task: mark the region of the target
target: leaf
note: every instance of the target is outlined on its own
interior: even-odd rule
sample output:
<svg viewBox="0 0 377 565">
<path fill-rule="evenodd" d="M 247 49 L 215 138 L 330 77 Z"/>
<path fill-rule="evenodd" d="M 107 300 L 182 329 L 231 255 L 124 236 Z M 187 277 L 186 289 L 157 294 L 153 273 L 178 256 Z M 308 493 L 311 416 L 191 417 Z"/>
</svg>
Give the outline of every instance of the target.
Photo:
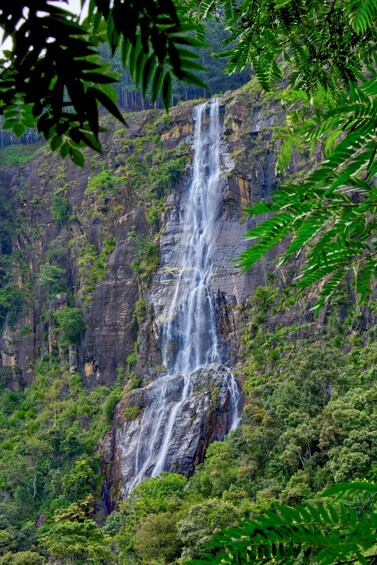
<svg viewBox="0 0 377 565">
<path fill-rule="evenodd" d="M 63 158 L 67 157 L 70 152 L 70 146 L 68 142 L 65 142 L 60 148 L 59 152 L 62 158 Z"/>
<path fill-rule="evenodd" d="M 53 151 L 58 150 L 62 143 L 62 136 L 55 135 L 51 140 L 50 143 L 51 150 Z"/>
<path fill-rule="evenodd" d="M 19 122 L 13 126 L 13 132 L 14 132 L 16 136 L 20 137 L 21 136 L 25 133 L 26 129 L 25 125 L 23 123 Z"/>
<path fill-rule="evenodd" d="M 353 481 L 355 482 L 343 483 L 336 483 L 330 488 L 323 492 L 322 496 L 325 497 L 342 494 L 343 495 L 351 493 L 356 493 L 362 491 L 373 492 L 377 492 L 377 484 L 370 482 L 365 481 L 363 482 Z"/>
<path fill-rule="evenodd" d="M 80 167 L 84 167 L 85 161 L 85 159 L 82 153 L 77 149 L 73 147 L 70 147 L 69 152 L 70 157 L 73 163 Z"/>
<path fill-rule="evenodd" d="M 110 97 L 106 95 L 103 91 L 94 87 L 88 89 L 89 92 L 93 92 L 95 96 L 104 107 L 115 117 L 125 125 L 126 123 L 116 104 L 112 101 Z"/>
</svg>

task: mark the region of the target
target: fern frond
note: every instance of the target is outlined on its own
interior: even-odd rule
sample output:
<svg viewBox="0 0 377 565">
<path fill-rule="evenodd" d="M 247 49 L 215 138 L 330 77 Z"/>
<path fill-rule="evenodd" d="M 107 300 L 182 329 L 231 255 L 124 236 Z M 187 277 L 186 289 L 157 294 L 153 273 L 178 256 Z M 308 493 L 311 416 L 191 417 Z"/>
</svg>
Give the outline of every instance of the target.
<svg viewBox="0 0 377 565">
<path fill-rule="evenodd" d="M 270 562 L 294 565 L 299 557 L 305 556 L 305 563 L 315 565 L 332 565 L 351 562 L 357 559 L 362 563 L 374 563 L 375 555 L 368 555 L 368 551 L 376 542 L 377 514 L 362 516 L 359 520 L 353 509 L 341 503 L 308 503 L 294 508 L 278 505 L 275 511 L 269 511 L 263 516 L 257 517 L 252 520 L 246 520 L 237 528 L 226 529 L 220 536 L 214 536 L 214 541 L 206 547 L 214 552 L 196 563 L 205 561 L 213 564 L 250 563 L 257 565 Z"/>
</svg>

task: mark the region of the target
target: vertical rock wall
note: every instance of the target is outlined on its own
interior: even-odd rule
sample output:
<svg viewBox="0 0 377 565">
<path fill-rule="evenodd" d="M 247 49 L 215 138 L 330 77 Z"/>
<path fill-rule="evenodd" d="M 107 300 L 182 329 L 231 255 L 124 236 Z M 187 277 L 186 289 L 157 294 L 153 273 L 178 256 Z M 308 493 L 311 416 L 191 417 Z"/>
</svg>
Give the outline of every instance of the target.
<svg viewBox="0 0 377 565">
<path fill-rule="evenodd" d="M 55 313 L 67 305 L 80 307 L 86 324 L 78 348 L 71 347 L 62 362 L 71 360 L 71 370 L 82 372 L 87 386 L 113 385 L 118 371 L 135 371 L 143 387 L 124 396 L 116 411 L 116 417 L 104 449 L 110 487 L 118 488 L 121 481 L 123 495 L 129 491 L 127 485 L 134 470 L 137 449 L 136 428 L 140 426 L 146 407 L 156 401 L 161 363 L 161 333 L 172 298 L 172 275 L 175 268 L 171 252 L 182 244 L 183 231 L 180 222 L 182 196 L 188 185 L 192 171 L 190 165 L 169 188 L 165 202 L 148 192 L 154 176 L 148 176 L 148 167 L 169 168 L 169 162 L 178 157 L 189 162 L 193 128 L 191 103 L 172 110 L 169 121 L 159 112 L 152 111 L 130 116 L 128 131 L 109 122 L 109 133 L 104 141 L 104 155 L 101 159 L 89 154 L 83 171 L 41 152 L 23 169 L 0 170 L 0 182 L 9 190 L 20 228 L 15 231 L 13 246 L 19 250 L 19 259 L 14 266 L 19 288 L 31 289 L 17 322 L 4 324 L 0 341 L 0 365 L 22 373 L 25 380 L 31 382 L 35 363 L 44 355 L 65 355 L 59 344 L 59 333 L 52 320 Z M 242 91 L 225 96 L 221 103 L 221 114 L 224 126 L 221 142 L 222 196 L 218 212 L 218 228 L 215 235 L 214 271 L 211 285 L 216 296 L 215 307 L 217 330 L 230 367 L 236 360 L 239 342 L 238 305 L 246 300 L 257 286 L 266 283 L 269 272 L 273 270 L 271 257 L 241 277 L 234 261 L 247 245 L 244 235 L 250 225 L 243 211 L 251 202 L 268 196 L 276 182 L 274 170 L 275 158 L 271 137 L 271 125 L 278 118 L 273 101 L 262 103 L 257 92 Z M 172 452 L 168 452 L 169 469 L 191 474 L 194 465 L 203 460 L 205 449 L 210 441 L 222 438 L 229 428 L 230 410 L 226 370 L 220 367 L 196 374 L 193 380 L 193 391 L 185 403 L 172 440 Z M 41 266 L 52 261 L 66 272 L 65 289 L 54 297 L 38 282 Z M 151 277 L 140 269 L 145 241 L 150 246 L 160 246 L 161 263 Z M 62 193 L 67 200 L 67 216 L 64 221 L 57 221 L 52 212 L 54 200 Z M 179 375 L 171 391 L 179 394 L 182 383 Z M 128 360 L 137 347 L 136 365 Z M 162 211 L 161 219 L 156 221 L 156 210 Z M 94 188 L 93 179 L 102 180 Z"/>
</svg>

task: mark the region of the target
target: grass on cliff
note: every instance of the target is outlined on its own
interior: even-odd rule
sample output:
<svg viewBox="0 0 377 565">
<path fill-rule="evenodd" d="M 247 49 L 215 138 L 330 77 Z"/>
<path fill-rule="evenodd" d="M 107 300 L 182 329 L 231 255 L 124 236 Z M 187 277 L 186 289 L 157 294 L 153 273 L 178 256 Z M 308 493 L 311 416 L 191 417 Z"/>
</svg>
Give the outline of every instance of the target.
<svg viewBox="0 0 377 565">
<path fill-rule="evenodd" d="M 21 166 L 32 160 L 33 156 L 35 155 L 36 151 L 40 149 L 41 145 L 40 143 L 35 143 L 26 145 L 20 144 L 10 145 L 6 147 L 0 148 L 0 167 Z"/>
</svg>

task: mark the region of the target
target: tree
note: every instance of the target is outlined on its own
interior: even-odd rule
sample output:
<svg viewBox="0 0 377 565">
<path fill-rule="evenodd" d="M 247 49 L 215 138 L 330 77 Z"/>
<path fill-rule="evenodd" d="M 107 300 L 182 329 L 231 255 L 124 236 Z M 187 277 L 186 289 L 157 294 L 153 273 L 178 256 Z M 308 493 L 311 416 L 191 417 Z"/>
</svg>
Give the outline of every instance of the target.
<svg viewBox="0 0 377 565">
<path fill-rule="evenodd" d="M 35 552 L 31 551 L 22 551 L 14 553 L 7 552 L 4 556 L 0 557 L 0 565 L 43 565 L 47 563 L 46 559 L 42 556 Z"/>
<path fill-rule="evenodd" d="M 177 525 L 178 534 L 178 538 L 184 546 L 182 554 L 182 558 L 191 558 L 197 556 L 202 545 L 210 542 L 212 534 L 218 534 L 224 527 L 234 526 L 239 522 L 240 516 L 239 510 L 229 502 L 214 498 L 192 506 L 189 510 L 187 514 Z"/>
<path fill-rule="evenodd" d="M 82 331 L 85 329 L 85 323 L 82 316 L 81 310 L 78 308 L 72 308 L 67 306 L 59 310 L 56 314 L 56 319 L 58 323 L 59 328 L 62 332 L 64 340 L 68 343 L 72 345 L 78 345 Z"/>
<path fill-rule="evenodd" d="M 141 557 L 145 563 L 151 562 L 166 563 L 171 563 L 180 556 L 182 544 L 177 538 L 177 523 L 182 516 L 182 513 L 162 512 L 155 514 L 151 514 L 142 519 L 135 533 L 133 541 L 133 545 L 137 555 Z"/>
<path fill-rule="evenodd" d="M 46 264 L 41 265 L 40 271 L 38 275 L 38 280 L 39 284 L 47 290 L 50 297 L 54 296 L 60 292 L 63 292 L 66 288 L 65 273 L 64 269 L 61 268 L 56 265 Z"/>
<path fill-rule="evenodd" d="M 111 539 L 101 531 L 93 520 L 87 519 L 81 522 L 66 520 L 57 523 L 49 527 L 45 527 L 43 532 L 40 535 L 40 540 L 42 544 L 52 556 L 62 560 L 63 563 L 90 563 L 94 565 L 102 563 L 113 563 L 115 557 L 109 548 Z"/>
<path fill-rule="evenodd" d="M 88 15 L 84 22 L 64 8 L 65 0 L 59 0 L 59 5 L 53 5 L 47 0 L 26 0 L 5 3 L 0 10 L 0 27 L 13 46 L 0 58 L 0 113 L 4 118 L 3 129 L 10 129 L 19 137 L 29 127 L 36 127 L 50 143 L 51 149 L 60 151 L 62 157 L 69 155 L 76 164 L 83 165 L 84 158 L 79 149 L 87 145 L 100 152 L 98 107 L 101 105 L 124 124 L 124 119 L 116 105 L 116 92 L 114 88 L 118 75 L 109 70 L 109 65 L 102 63 L 98 55 L 98 46 L 107 40 L 113 54 L 117 48 L 121 49 L 122 59 L 137 87 L 141 86 L 144 95 L 149 88 L 154 101 L 160 93 L 166 107 L 170 104 L 173 76 L 200 86 L 205 86 L 195 73 L 202 69 L 192 48 L 203 45 L 203 41 L 188 33 L 195 29 L 188 21 L 183 8 L 172 0 L 141 0 L 124 2 L 120 0 L 88 0 Z"/>
<path fill-rule="evenodd" d="M 377 200 L 375 177 L 377 171 L 376 148 L 377 108 L 376 51 L 377 29 L 375 25 L 377 6 L 374 0 L 308 0 L 245 0 L 239 3 L 235 0 L 197 0 L 192 12 L 199 18 L 224 10 L 232 33 L 229 39 L 237 44 L 227 52 L 230 58 L 229 70 L 233 72 L 251 64 L 262 87 L 266 90 L 283 87 L 280 97 L 287 112 L 288 134 L 278 166 L 282 172 L 291 159 L 292 147 L 311 151 L 311 155 L 320 153 L 325 154 L 322 164 L 303 180 L 284 183 L 268 202 L 256 203 L 248 212 L 253 216 L 272 214 L 247 234 L 257 242 L 241 256 L 240 267 L 247 269 L 273 247 L 290 235 L 289 244 L 281 258 L 282 263 L 292 258 L 305 246 L 306 261 L 297 282 L 299 290 L 324 279 L 318 306 L 322 306 L 343 279 L 351 272 L 361 303 L 365 298 L 373 279 L 377 264 L 375 243 Z"/>
</svg>

